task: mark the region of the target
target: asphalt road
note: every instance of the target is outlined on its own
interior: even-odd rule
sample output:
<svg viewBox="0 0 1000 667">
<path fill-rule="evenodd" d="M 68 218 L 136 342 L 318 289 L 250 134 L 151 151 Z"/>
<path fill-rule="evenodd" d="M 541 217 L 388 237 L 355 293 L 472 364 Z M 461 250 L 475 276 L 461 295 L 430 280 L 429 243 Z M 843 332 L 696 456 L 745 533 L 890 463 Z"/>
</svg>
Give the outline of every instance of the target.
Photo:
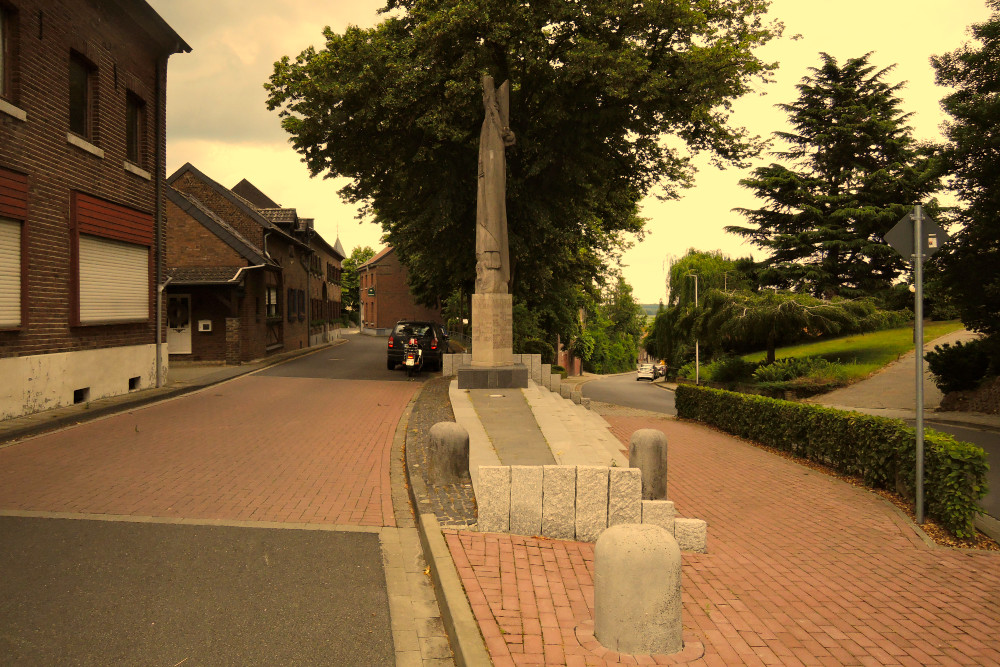
<svg viewBox="0 0 1000 667">
<path fill-rule="evenodd" d="M 0 467 L 8 466 L 8 498 L 0 510 L 29 509 L 33 516 L 0 516 L 0 665 L 341 665 L 392 665 L 395 661 L 387 588 L 377 527 L 349 530 L 245 527 L 221 518 L 220 525 L 169 524 L 158 518 L 148 522 L 47 518 L 50 511 L 66 512 L 67 505 L 56 506 L 58 488 L 46 496 L 32 493 L 58 472 L 70 487 L 95 476 L 106 481 L 69 499 L 91 515 L 123 513 L 87 507 L 123 506 L 119 494 L 144 507 L 182 487 L 184 503 L 200 507 L 217 499 L 223 516 L 228 502 L 238 507 L 274 480 L 285 480 L 283 490 L 260 500 L 262 510 L 288 504 L 288 497 L 348 504 L 342 515 L 367 497 L 341 499 L 346 490 L 362 487 L 367 495 L 388 488 L 388 467 L 379 473 L 378 456 L 364 453 L 393 435 L 397 415 L 383 414 L 396 382 L 423 382 L 429 375 L 408 378 L 403 371 L 386 371 L 384 338 L 352 336 L 348 343 L 295 359 L 209 390 L 0 448 Z M 278 455 L 284 447 L 300 446 L 304 428 L 282 428 L 289 424 L 305 424 L 336 437 L 308 435 L 336 459 L 335 468 L 300 470 Z M 378 402 L 378 410 L 339 414 L 338 405 L 363 405 Z M 112 434 L 123 419 L 128 436 L 89 435 L 97 426 Z M 68 469 L 64 446 L 81 457 L 77 469 Z M 140 512 L 155 517 L 177 516 L 154 508 Z M 288 392 L 309 392 L 298 402 L 287 399 Z M 260 469 L 260 479 L 240 477 Z M 368 482 L 372 469 L 383 482 Z M 156 444 L 164 439 L 176 444 L 166 448 Z M 159 468 L 174 470 L 157 477 Z"/>
<path fill-rule="evenodd" d="M 597 401 L 672 415 L 676 413 L 674 405 L 674 393 L 646 380 L 637 381 L 635 371 L 586 382 L 581 389 L 582 395 Z"/>
</svg>

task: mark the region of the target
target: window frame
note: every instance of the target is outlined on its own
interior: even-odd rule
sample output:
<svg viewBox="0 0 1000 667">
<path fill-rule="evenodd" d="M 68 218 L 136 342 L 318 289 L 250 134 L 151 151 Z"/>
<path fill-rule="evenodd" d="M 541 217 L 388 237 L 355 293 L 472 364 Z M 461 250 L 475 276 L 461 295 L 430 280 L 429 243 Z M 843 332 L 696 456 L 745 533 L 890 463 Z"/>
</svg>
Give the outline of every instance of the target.
<svg viewBox="0 0 1000 667">
<path fill-rule="evenodd" d="M 71 49 L 68 67 L 68 94 L 69 130 L 72 134 L 82 138 L 92 144 L 97 145 L 97 119 L 98 115 L 97 98 L 97 82 L 98 68 L 90 59 L 77 51 Z M 74 83 L 74 77 L 79 75 L 82 71 L 84 75 L 83 87 L 79 87 L 80 82 Z M 77 116 L 82 112 L 82 128 L 75 127 Z M 84 96 L 82 100 L 78 99 L 75 91 L 77 86 Z M 76 110 L 79 105 L 82 109 Z"/>
<path fill-rule="evenodd" d="M 146 124 L 147 120 L 146 103 L 144 99 L 132 90 L 126 90 L 126 99 L 125 129 L 126 141 L 126 159 L 141 168 L 145 168 L 146 142 Z"/>
<path fill-rule="evenodd" d="M 16 11 L 0 2 L 0 98 L 13 102 L 15 97 L 13 91 L 15 62 L 16 24 Z"/>
</svg>

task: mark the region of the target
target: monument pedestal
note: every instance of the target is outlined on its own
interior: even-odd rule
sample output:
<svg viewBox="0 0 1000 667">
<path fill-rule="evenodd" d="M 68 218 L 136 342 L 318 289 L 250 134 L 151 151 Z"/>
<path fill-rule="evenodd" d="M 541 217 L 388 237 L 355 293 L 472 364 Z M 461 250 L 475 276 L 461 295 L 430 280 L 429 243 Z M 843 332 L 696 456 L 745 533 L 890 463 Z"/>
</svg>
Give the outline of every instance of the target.
<svg viewBox="0 0 1000 667">
<path fill-rule="evenodd" d="M 472 365 L 458 368 L 458 387 L 462 389 L 485 388 L 527 388 L 529 370 L 524 364 L 513 364 L 512 339 L 512 296 L 508 294 L 472 294 Z"/>
</svg>

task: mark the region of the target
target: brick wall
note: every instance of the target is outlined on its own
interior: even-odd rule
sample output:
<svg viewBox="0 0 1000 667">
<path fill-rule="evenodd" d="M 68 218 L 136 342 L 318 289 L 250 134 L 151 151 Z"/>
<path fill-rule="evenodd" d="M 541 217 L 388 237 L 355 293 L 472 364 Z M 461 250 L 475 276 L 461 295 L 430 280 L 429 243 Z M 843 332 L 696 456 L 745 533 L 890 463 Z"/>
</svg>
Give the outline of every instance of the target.
<svg viewBox="0 0 1000 667">
<path fill-rule="evenodd" d="M 165 267 L 198 267 L 243 266 L 247 261 L 231 247 L 168 199 L 166 203 L 166 223 L 165 228 L 166 254 Z"/>
<path fill-rule="evenodd" d="M 368 284 L 362 284 L 362 299 L 365 303 L 365 319 L 377 328 L 390 328 L 400 319 L 426 320 L 441 322 L 440 311 L 419 305 L 414 300 L 409 290 L 406 269 L 401 265 L 395 252 L 390 252 L 379 260 L 373 269 L 361 274 Z M 366 289 L 371 286 L 375 286 L 375 297 L 368 297 Z"/>
<path fill-rule="evenodd" d="M 15 12 L 17 75 L 9 102 L 26 114 L 25 120 L 0 111 L 0 167 L 28 175 L 28 215 L 22 230 L 26 238 L 26 320 L 17 331 L 0 331 L 0 357 L 155 343 L 155 287 L 150 280 L 150 318 L 146 323 L 71 327 L 71 240 L 69 233 L 71 192 L 77 191 L 149 214 L 156 213 L 154 181 L 158 170 L 154 163 L 156 128 L 165 136 L 164 112 L 156 107 L 156 89 L 165 90 L 166 68 L 157 64 L 157 55 L 149 40 L 127 17 L 103 4 L 64 0 L 4 0 Z M 74 49 L 96 66 L 97 113 L 91 126 L 90 144 L 103 152 L 103 158 L 68 142 L 69 125 L 69 57 Z M 145 120 L 139 169 L 149 173 L 148 179 L 126 168 L 125 116 L 126 96 L 130 90 L 145 101 Z M 161 154 L 165 154 L 165 141 L 160 143 Z"/>
</svg>

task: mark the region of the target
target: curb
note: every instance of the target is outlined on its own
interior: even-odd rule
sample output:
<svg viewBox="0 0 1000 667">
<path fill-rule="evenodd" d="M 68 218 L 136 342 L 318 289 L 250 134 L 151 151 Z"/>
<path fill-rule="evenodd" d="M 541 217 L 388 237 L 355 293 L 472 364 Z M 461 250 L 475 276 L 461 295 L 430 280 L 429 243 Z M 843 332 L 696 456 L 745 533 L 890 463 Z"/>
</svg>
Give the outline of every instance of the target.
<svg viewBox="0 0 1000 667">
<path fill-rule="evenodd" d="M 410 461 L 412 450 L 406 447 L 405 455 L 405 474 L 411 502 L 417 518 L 416 525 L 425 560 L 430 568 L 432 581 L 442 617 L 442 621 L 449 639 L 456 663 L 459 667 L 489 665 L 491 661 L 483 638 L 435 514 L 421 510 L 421 505 L 429 505 L 426 486 L 421 475 L 411 475 L 411 467 L 419 470 L 420 464 Z M 413 403 L 417 400 L 419 393 L 414 396 Z"/>
<path fill-rule="evenodd" d="M 142 407 L 161 401 L 170 399 L 256 372 L 292 359 L 318 352 L 329 347 L 338 346 L 347 342 L 346 338 L 339 338 L 334 342 L 289 352 L 257 362 L 252 362 L 254 367 L 230 376 L 211 381 L 173 388 L 166 386 L 146 390 L 136 394 L 124 394 L 103 399 L 91 403 L 91 407 L 64 415 L 54 416 L 46 420 L 4 430 L 0 421 L 0 448 L 15 441 L 115 414 Z M 23 417 L 44 416 L 46 411 L 23 416 Z M 103 405 L 99 405 L 103 401 L 108 401 Z"/>
</svg>

